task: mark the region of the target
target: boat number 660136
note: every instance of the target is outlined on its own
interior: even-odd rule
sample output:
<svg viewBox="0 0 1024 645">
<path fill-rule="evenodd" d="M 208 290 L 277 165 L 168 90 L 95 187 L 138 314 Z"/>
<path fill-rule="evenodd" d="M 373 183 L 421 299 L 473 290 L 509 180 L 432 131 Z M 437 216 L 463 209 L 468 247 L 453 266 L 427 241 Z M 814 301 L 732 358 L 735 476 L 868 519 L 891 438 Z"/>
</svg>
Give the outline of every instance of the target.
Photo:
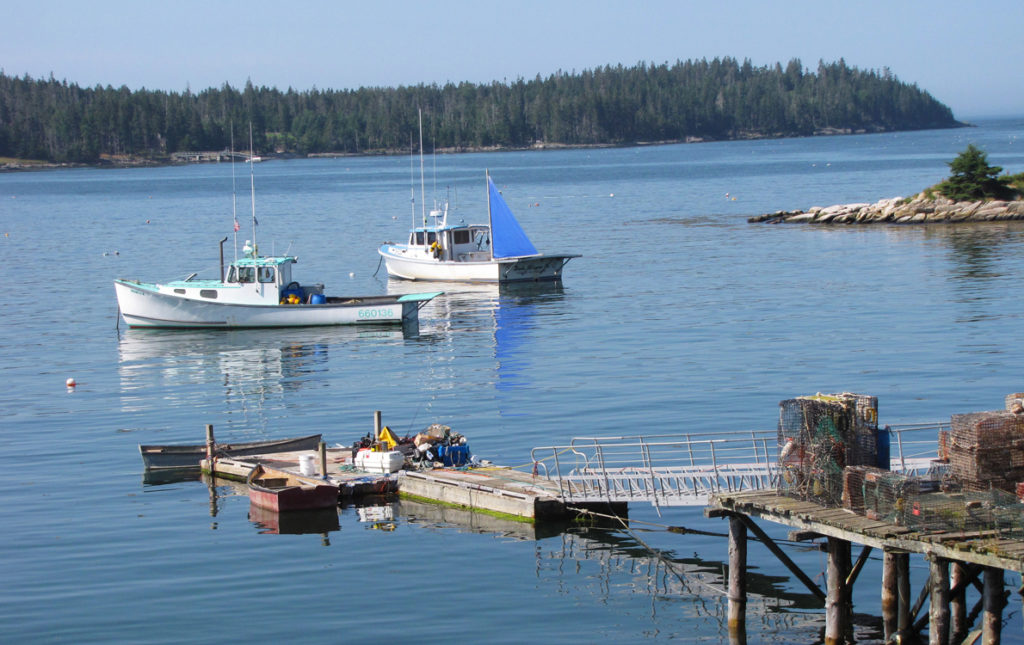
<svg viewBox="0 0 1024 645">
<path fill-rule="evenodd" d="M 357 316 L 362 319 L 367 319 L 390 318 L 394 317 L 393 310 L 390 308 L 376 308 L 372 309 L 360 309 Z"/>
</svg>

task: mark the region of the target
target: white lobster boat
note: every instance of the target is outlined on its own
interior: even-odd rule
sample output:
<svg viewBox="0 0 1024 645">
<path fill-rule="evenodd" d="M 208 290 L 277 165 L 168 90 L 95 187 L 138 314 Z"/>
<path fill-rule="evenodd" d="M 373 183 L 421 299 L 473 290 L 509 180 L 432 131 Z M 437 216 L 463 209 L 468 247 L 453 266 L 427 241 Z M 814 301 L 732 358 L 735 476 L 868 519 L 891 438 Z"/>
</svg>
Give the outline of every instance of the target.
<svg viewBox="0 0 1024 645">
<path fill-rule="evenodd" d="M 262 257 L 247 242 L 243 257 L 230 264 L 223 280 L 196 279 L 192 278 L 160 284 L 123 279 L 114 280 L 121 316 L 130 327 L 168 328 L 248 328 L 401 323 L 417 325 L 419 309 L 442 292 L 352 297 L 324 296 L 324 284 L 301 284 L 293 279 L 292 268 L 298 259 L 293 256 Z"/>
<path fill-rule="evenodd" d="M 254 174 L 250 162 L 253 242 L 246 241 L 241 253 L 225 272 L 222 245 L 220 273 L 217 280 L 195 279 L 195 272 L 186 279 L 161 284 L 119 278 L 114 281 L 121 316 L 130 327 L 167 328 L 216 328 L 221 329 L 402 323 L 404 330 L 418 328 L 418 309 L 442 292 L 353 297 L 325 296 L 323 283 L 301 284 L 293 278 L 292 269 L 297 260 L 295 256 L 260 256 L 255 241 L 256 228 Z M 258 160 L 251 148 L 252 130 L 250 125 L 250 161 Z M 233 213 L 235 235 L 239 230 L 237 214 Z M 232 164 L 232 181 L 234 190 L 234 168 Z"/>
<path fill-rule="evenodd" d="M 443 208 L 431 211 L 432 224 L 428 224 L 425 216 L 422 226 L 412 228 L 406 244 L 384 244 L 379 249 L 389 276 L 411 280 L 421 280 L 504 283 L 508 282 L 560 280 L 566 263 L 579 254 L 540 254 L 529 239 L 488 174 L 486 178 L 488 194 L 488 224 L 467 225 L 463 223 L 449 224 L 447 203 Z"/>
</svg>

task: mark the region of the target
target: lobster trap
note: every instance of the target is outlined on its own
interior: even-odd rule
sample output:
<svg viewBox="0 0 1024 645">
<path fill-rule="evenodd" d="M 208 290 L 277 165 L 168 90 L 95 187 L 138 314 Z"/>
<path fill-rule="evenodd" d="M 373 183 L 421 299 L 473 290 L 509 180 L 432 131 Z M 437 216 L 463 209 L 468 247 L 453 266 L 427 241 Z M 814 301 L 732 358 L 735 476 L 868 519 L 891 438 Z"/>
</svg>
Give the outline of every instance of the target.
<svg viewBox="0 0 1024 645">
<path fill-rule="evenodd" d="M 778 429 L 779 470 L 778 489 L 780 494 L 837 508 L 843 504 L 844 472 L 845 466 L 875 466 L 878 461 L 877 434 L 877 397 L 847 393 L 794 398 L 780 402 L 780 417 Z"/>
<path fill-rule="evenodd" d="M 966 414 L 952 415 L 948 454 L 951 473 L 960 483 L 965 491 L 984 492 L 993 488 L 1014 493 L 1018 482 L 1024 481 L 1024 416 L 1007 411 L 991 411 Z"/>
</svg>

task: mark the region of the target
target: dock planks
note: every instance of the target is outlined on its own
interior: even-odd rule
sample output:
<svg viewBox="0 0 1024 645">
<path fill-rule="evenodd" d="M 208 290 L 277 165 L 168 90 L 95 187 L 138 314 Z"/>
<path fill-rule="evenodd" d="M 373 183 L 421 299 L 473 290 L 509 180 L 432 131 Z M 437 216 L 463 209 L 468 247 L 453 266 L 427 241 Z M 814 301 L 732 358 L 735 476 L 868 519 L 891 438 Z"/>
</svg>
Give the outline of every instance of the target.
<svg viewBox="0 0 1024 645">
<path fill-rule="evenodd" d="M 708 516 L 738 513 L 843 540 L 883 549 L 895 549 L 1024 573 L 1024 540 L 1006 539 L 990 531 L 944 532 L 916 532 L 909 528 L 859 515 L 845 509 L 828 508 L 817 504 L 782 496 L 773 491 L 753 491 L 738 493 L 724 493 L 712 498 L 705 512 Z"/>
</svg>

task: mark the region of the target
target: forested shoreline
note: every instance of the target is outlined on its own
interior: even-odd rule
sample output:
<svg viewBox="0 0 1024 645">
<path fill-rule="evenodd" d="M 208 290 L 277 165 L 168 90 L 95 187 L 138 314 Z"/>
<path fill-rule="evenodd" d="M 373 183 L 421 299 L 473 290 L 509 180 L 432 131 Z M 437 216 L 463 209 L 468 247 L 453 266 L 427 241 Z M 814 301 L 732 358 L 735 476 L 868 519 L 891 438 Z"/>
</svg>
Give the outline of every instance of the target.
<svg viewBox="0 0 1024 645">
<path fill-rule="evenodd" d="M 227 84 L 195 93 L 106 87 L 84 88 L 64 80 L 8 76 L 0 69 L 0 157 L 48 162 L 93 164 L 112 159 L 166 161 L 179 152 L 227 150 L 234 138 L 235 149 L 248 149 L 251 123 L 256 154 L 383 154 L 409 151 L 417 132 L 418 108 L 423 110 L 425 147 L 456 150 L 632 144 L 960 127 L 950 109 L 913 84 L 900 81 L 888 71 L 863 71 L 840 61 L 820 64 L 812 73 L 796 58 L 786 65 L 756 66 L 730 58 L 710 60 L 609 67 L 490 84 L 456 83 L 347 90 L 283 90 L 246 84 L 241 90 Z"/>
</svg>

